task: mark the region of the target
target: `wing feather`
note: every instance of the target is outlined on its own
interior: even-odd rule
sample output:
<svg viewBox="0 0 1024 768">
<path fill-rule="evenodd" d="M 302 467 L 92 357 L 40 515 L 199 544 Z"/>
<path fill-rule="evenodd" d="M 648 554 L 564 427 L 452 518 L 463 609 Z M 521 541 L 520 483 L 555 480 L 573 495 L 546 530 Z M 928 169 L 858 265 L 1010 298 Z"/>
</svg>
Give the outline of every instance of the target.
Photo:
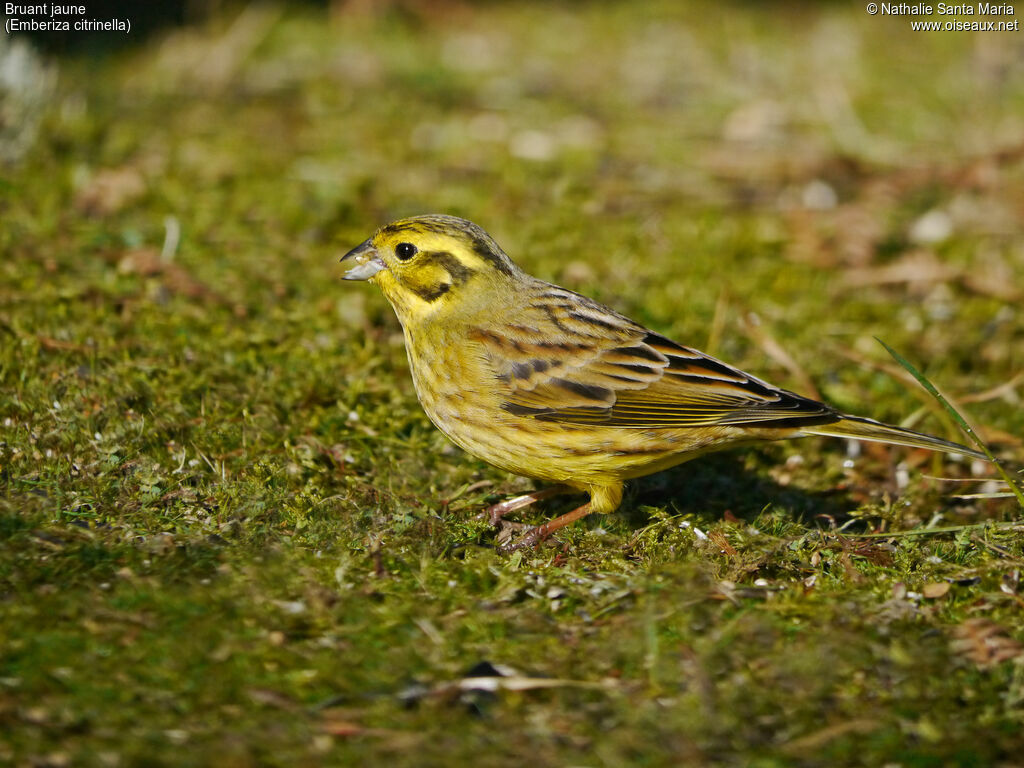
<svg viewBox="0 0 1024 768">
<path fill-rule="evenodd" d="M 503 407 L 512 414 L 553 422 L 627 428 L 678 428 L 726 425 L 753 427 L 801 427 L 838 421 L 839 414 L 826 405 L 777 388 L 701 352 L 676 343 L 591 300 L 547 284 L 521 310 L 525 320 L 514 327 L 495 325 L 472 334 L 503 388 Z"/>
</svg>

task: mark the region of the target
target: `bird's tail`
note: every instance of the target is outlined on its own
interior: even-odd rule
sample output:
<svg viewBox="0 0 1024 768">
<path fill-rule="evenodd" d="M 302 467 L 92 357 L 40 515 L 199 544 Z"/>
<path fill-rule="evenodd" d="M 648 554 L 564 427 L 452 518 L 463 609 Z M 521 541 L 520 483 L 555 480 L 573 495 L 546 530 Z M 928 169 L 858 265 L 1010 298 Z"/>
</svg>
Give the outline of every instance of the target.
<svg viewBox="0 0 1024 768">
<path fill-rule="evenodd" d="M 923 448 L 950 453 L 956 453 L 987 460 L 985 454 L 966 446 L 902 428 L 888 425 L 863 417 L 843 415 L 841 419 L 835 422 L 819 425 L 804 427 L 800 430 L 805 434 L 839 437 Z"/>
</svg>

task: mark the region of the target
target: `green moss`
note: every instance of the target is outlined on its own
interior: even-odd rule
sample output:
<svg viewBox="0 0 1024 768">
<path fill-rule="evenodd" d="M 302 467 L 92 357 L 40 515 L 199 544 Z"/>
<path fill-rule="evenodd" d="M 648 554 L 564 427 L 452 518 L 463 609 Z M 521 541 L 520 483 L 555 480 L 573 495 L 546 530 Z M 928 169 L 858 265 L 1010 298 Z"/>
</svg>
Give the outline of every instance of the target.
<svg viewBox="0 0 1024 768">
<path fill-rule="evenodd" d="M 985 635 L 1012 652 L 1024 639 L 1017 574 L 1024 554 L 1018 529 L 981 525 L 1020 518 L 1012 500 L 951 498 L 991 487 L 928 479 L 971 476 L 969 465 L 871 446 L 849 462 L 842 443 L 812 440 L 711 457 L 632 484 L 621 512 L 565 529 L 551 546 L 506 557 L 493 551 L 494 531 L 473 516 L 489 503 L 531 487 L 451 448 L 417 407 L 396 322 L 379 294 L 338 280 L 337 258 L 381 223 L 399 215 L 441 210 L 477 220 L 529 271 L 597 297 L 657 329 L 796 390 L 802 386 L 740 322 L 750 311 L 837 407 L 954 436 L 928 398 L 893 377 L 875 335 L 905 353 L 956 401 L 992 390 L 1020 373 L 1024 318 L 1020 312 L 1022 172 L 1014 120 L 1024 99 L 1011 37 L 910 33 L 901 19 L 866 16 L 859 8 L 732 4 L 589 4 L 558 9 L 516 2 L 431 12 L 410 5 L 373 14 L 257 10 L 101 60 L 66 59 L 33 147 L 4 172 L 0 205 L 0 761 L 21 765 L 743 765 L 991 765 L 1017 757 L 1024 709 L 1020 659 L 984 662 Z M 481 661 L 582 685 L 472 693 L 450 687 Z M 1024 416 L 1010 388 L 967 406 L 976 421 L 1018 455 Z M 954 270 L 889 283 L 881 271 L 923 250 Z M 915 222 L 934 209 L 951 217 L 950 237 L 933 245 L 910 236 Z M 532 523 L 571 508 L 571 498 L 520 513 Z M 836 206 L 807 207 L 825 184 Z M 959 529 L 904 537 L 922 526 Z"/>
</svg>

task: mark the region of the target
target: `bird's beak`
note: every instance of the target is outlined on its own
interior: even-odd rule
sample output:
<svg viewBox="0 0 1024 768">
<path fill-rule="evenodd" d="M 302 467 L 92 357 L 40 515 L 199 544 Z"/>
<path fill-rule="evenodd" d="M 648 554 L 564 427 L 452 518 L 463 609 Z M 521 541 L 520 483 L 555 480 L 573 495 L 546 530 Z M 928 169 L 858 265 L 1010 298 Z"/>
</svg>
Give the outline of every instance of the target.
<svg viewBox="0 0 1024 768">
<path fill-rule="evenodd" d="M 344 280 L 368 280 L 385 268 L 385 264 L 372 244 L 370 238 L 348 252 L 339 262 L 353 264 L 343 276 Z"/>
</svg>

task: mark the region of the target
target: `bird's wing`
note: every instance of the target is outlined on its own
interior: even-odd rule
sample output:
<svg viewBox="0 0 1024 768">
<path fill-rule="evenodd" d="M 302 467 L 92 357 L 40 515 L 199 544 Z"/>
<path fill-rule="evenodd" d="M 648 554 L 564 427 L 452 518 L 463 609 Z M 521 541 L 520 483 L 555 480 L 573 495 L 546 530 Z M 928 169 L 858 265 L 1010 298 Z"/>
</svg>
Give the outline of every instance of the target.
<svg viewBox="0 0 1024 768">
<path fill-rule="evenodd" d="M 775 387 L 696 350 L 675 343 L 586 298 L 553 286 L 536 295 L 519 314 L 522 323 L 478 328 L 473 334 L 503 390 L 503 409 L 515 415 L 563 423 L 630 428 L 680 428 L 719 425 L 789 428 L 836 422 L 841 416 L 828 406 Z"/>
</svg>

